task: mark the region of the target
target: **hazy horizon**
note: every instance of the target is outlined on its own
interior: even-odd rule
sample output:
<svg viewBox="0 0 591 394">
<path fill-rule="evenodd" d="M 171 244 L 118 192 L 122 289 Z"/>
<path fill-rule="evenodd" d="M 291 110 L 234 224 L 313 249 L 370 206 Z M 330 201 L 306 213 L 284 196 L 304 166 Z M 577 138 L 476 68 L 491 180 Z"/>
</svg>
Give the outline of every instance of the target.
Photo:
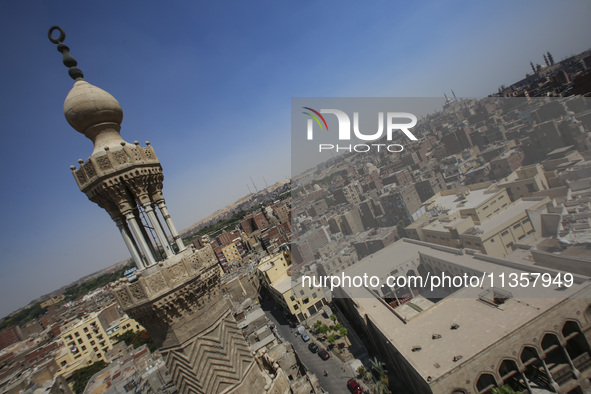
<svg viewBox="0 0 591 394">
<path fill-rule="evenodd" d="M 129 258 L 127 250 L 111 218 L 79 190 L 68 167 L 92 153 L 92 143 L 69 126 L 63 117 L 63 102 L 73 84 L 54 45 L 47 38 L 47 30 L 55 24 L 65 28 L 66 42 L 85 75 L 85 80 L 111 93 L 123 106 L 122 138 L 128 141 L 150 141 L 164 168 L 164 196 L 177 229 L 183 229 L 247 194 L 251 175 L 256 184 L 271 183 L 290 177 L 290 116 L 291 97 L 441 97 L 452 90 L 460 97 L 480 97 L 496 92 L 498 86 L 514 83 L 530 72 L 529 62 L 543 64 L 543 54 L 550 51 L 556 61 L 589 49 L 591 3 L 582 1 L 536 1 L 483 3 L 425 1 L 419 5 L 381 1 L 361 5 L 357 2 L 281 3 L 265 1 L 225 4 L 217 3 L 129 4 L 111 1 L 97 3 L 61 2 L 52 4 L 38 0 L 31 3 L 5 3 L 1 17 L 6 59 L 2 64 L 2 176 L 6 185 L 0 201 L 5 209 L 4 218 L 0 316 L 4 316 L 28 302 L 87 275 Z"/>
</svg>

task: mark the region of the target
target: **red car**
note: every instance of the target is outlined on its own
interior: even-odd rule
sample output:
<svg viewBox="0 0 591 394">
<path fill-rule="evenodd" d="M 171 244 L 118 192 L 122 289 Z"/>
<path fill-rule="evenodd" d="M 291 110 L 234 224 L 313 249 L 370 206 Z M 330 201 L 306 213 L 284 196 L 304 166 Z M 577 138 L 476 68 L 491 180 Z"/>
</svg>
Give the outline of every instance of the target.
<svg viewBox="0 0 591 394">
<path fill-rule="evenodd" d="M 326 360 L 330 358 L 330 354 L 325 350 L 323 349 L 319 351 L 318 354 L 323 360 Z"/>
<path fill-rule="evenodd" d="M 362 388 L 359 385 L 356 381 L 355 379 L 351 379 L 347 381 L 347 387 L 351 393 L 356 394 L 362 394 L 363 392 Z"/>
</svg>

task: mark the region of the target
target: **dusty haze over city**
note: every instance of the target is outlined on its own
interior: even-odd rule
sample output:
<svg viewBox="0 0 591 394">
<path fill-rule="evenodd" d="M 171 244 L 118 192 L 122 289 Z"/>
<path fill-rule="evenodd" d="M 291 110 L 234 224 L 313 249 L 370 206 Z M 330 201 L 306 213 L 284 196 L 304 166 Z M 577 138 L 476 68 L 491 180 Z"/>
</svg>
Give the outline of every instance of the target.
<svg viewBox="0 0 591 394">
<path fill-rule="evenodd" d="M 248 193 L 249 177 L 260 187 L 290 177 L 290 97 L 357 96 L 439 97 L 453 89 L 458 96 L 485 96 L 496 91 L 498 86 L 520 80 L 529 70 L 529 62 L 543 63 L 542 54 L 551 51 L 557 61 L 589 48 L 591 3 L 580 1 L 537 1 L 481 3 L 430 1 L 418 5 L 380 1 L 361 6 L 358 2 L 291 3 L 287 5 L 269 1 L 239 4 L 205 3 L 131 5 L 111 1 L 96 3 L 36 1 L 32 3 L 5 3 L 0 16 L 5 58 L 2 64 L 2 177 L 4 185 L 1 201 L 4 222 L 0 316 L 7 314 L 43 294 L 129 257 L 123 242 L 109 216 L 80 193 L 68 167 L 92 153 L 92 143 L 67 125 L 61 106 L 72 84 L 54 46 L 47 39 L 47 28 L 58 23 L 66 30 L 66 42 L 88 81 L 110 92 L 122 105 L 124 116 L 121 135 L 127 142 L 150 140 L 164 168 L 167 202 L 178 228 L 185 228 Z"/>
</svg>

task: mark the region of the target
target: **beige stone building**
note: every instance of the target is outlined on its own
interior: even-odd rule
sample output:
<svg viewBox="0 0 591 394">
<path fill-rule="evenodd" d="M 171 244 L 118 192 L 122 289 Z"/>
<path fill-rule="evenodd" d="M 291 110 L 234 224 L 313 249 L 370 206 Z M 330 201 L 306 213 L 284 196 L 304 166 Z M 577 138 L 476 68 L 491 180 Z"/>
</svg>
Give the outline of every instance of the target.
<svg viewBox="0 0 591 394">
<path fill-rule="evenodd" d="M 139 323 L 125 315 L 113 320 L 104 318 L 104 314 L 116 305 L 114 303 L 111 307 L 107 307 L 100 311 L 91 313 L 81 318 L 72 321 L 62 327 L 60 335 L 58 339 L 62 345 L 56 357 L 56 362 L 60 368 L 59 374 L 66 375 L 75 370 L 97 361 L 106 361 L 105 354 L 110 350 L 117 341 L 116 336 L 130 330 L 136 332 L 145 330 Z"/>
<path fill-rule="evenodd" d="M 275 215 L 279 218 L 280 222 L 285 222 L 289 221 L 289 217 L 290 209 L 287 201 L 282 201 L 284 202 L 276 202 L 273 206 L 273 211 Z"/>
<path fill-rule="evenodd" d="M 513 201 L 524 197 L 528 197 L 537 192 L 549 189 L 549 185 L 544 170 L 541 164 L 534 164 L 529 166 L 521 167 L 497 184 L 497 187 L 506 189 Z"/>
<path fill-rule="evenodd" d="M 223 253 L 225 257 L 228 264 L 233 264 L 241 260 L 242 256 L 241 251 L 240 251 L 235 243 L 231 243 L 229 244 L 221 247 Z"/>
<path fill-rule="evenodd" d="M 258 274 L 260 279 L 277 303 L 301 322 L 313 316 L 320 311 L 326 303 L 324 291 L 323 287 L 306 287 L 302 286 L 301 279 L 292 283 L 291 268 L 291 257 L 289 252 L 283 251 L 269 257 L 262 259 L 257 269 Z"/>
<path fill-rule="evenodd" d="M 463 188 L 443 191 L 430 198 L 426 203 L 429 213 L 410 225 L 405 229 L 409 237 L 450 247 L 461 247 L 461 242 L 458 235 L 473 226 L 481 223 L 508 207 L 511 202 L 506 190 L 492 191 L 486 188 L 465 187 Z"/>
<path fill-rule="evenodd" d="M 479 254 L 465 254 L 461 250 L 405 239 L 391 245 L 347 269 L 345 274 L 360 275 L 367 272 L 384 279 L 389 276 L 438 275 L 488 277 L 491 273 L 498 281 L 493 286 L 485 281 L 483 286 L 441 286 L 434 292 L 422 287 L 407 288 L 398 286 L 339 288 L 337 302 L 355 328 L 366 335 L 379 353 L 389 372 L 392 392 L 432 393 L 445 394 L 491 393 L 492 388 L 507 384 L 517 392 L 544 393 L 591 393 L 591 346 L 591 286 L 585 277 L 574 276 L 571 286 L 553 284 L 528 288 L 501 284 L 498 280 L 501 275 L 533 280 L 532 273 L 545 274 L 555 278 L 559 271 L 522 264 Z M 400 298 L 405 292 L 410 297 L 401 303 Z"/>
<path fill-rule="evenodd" d="M 59 296 L 55 296 L 41 303 L 40 306 L 43 308 L 53 305 L 61 301 L 65 298 L 64 295 L 57 295 Z"/>
<path fill-rule="evenodd" d="M 523 243 L 535 237 L 536 232 L 530 217 L 530 212 L 542 210 L 550 200 L 546 198 L 540 199 L 521 199 L 511 204 L 503 211 L 483 222 L 479 225 L 475 225 L 466 229 L 459 235 L 462 247 L 477 250 L 484 254 L 496 257 L 503 257 L 510 253 L 516 248 L 519 243 Z"/>
<path fill-rule="evenodd" d="M 429 213 L 416 222 L 406 227 L 406 233 L 409 238 L 420 240 L 448 247 L 474 249 L 491 256 L 502 257 L 512 252 L 519 243 L 524 243 L 536 238 L 535 229 L 529 214 L 535 211 L 542 211 L 551 200 L 547 197 L 523 198 L 511 203 L 507 189 L 496 190 L 489 188 L 464 191 L 458 189 L 444 192 L 440 195 L 430 199 Z"/>
</svg>

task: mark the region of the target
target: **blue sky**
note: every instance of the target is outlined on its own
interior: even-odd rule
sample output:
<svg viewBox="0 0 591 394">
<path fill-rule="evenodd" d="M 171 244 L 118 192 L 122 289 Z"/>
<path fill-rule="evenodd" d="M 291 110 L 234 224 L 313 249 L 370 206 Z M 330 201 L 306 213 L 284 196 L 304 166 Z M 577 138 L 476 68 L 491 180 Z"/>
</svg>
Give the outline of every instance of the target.
<svg viewBox="0 0 591 394">
<path fill-rule="evenodd" d="M 61 25 L 67 33 L 66 42 L 88 81 L 111 93 L 123 107 L 122 137 L 129 142 L 150 140 L 165 170 L 165 196 L 175 224 L 180 230 L 247 193 L 250 175 L 258 186 L 263 186 L 263 176 L 269 185 L 290 175 L 290 97 L 441 96 L 452 89 L 460 96 L 482 96 L 523 77 L 529 70 L 529 61 L 543 64 L 542 54 L 549 50 L 557 60 L 591 47 L 591 4 L 587 1 L 502 1 L 490 2 L 444 1 L 395 2 L 313 1 L 124 2 L 34 1 L 0 4 L 0 33 L 3 37 L 0 82 L 1 134 L 0 153 L 2 225 L 0 273 L 0 317 L 41 295 L 128 257 L 128 253 L 110 217 L 79 191 L 69 169 L 79 158 L 86 159 L 92 151 L 92 143 L 68 125 L 63 115 L 63 102 L 73 83 L 46 33 L 51 25 Z"/>
</svg>

